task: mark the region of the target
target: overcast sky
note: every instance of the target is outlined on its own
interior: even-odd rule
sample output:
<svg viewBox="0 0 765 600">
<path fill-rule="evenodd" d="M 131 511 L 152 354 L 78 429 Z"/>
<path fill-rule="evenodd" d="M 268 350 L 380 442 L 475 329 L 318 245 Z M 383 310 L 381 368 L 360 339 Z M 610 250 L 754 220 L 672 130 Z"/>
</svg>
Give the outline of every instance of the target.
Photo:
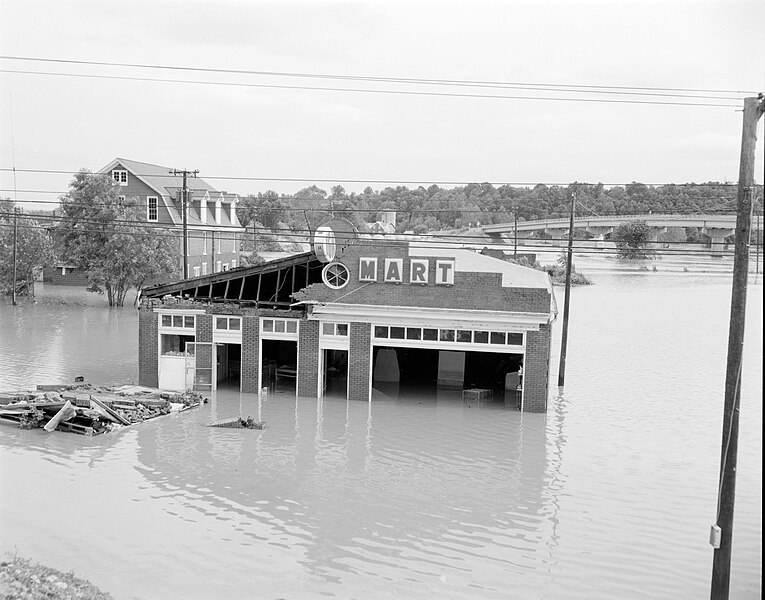
<svg viewBox="0 0 765 600">
<path fill-rule="evenodd" d="M 215 177 L 311 179 L 327 190 L 336 182 L 356 192 L 367 185 L 342 180 L 397 180 L 427 184 L 434 182 L 682 182 L 737 181 L 742 113 L 731 107 L 576 102 L 572 99 L 609 99 L 742 105 L 742 97 L 765 89 L 765 63 L 762 46 L 765 2 L 618 1 L 608 2 L 371 1 L 111 2 L 0 0 L 0 54 L 10 56 L 293 73 L 578 85 L 725 90 L 724 100 L 402 84 L 159 70 L 0 60 L 0 69 L 209 82 L 186 83 L 0 73 L 0 167 L 17 167 L 18 200 L 56 199 L 43 191 L 65 191 L 71 176 L 24 173 L 20 169 L 97 170 L 118 156 L 178 168 L 196 169 L 217 188 L 244 194 L 272 189 L 291 193 L 312 183 L 211 179 Z M 215 85 L 211 82 L 410 91 L 446 94 L 550 96 L 556 100 L 465 97 Z M 756 176 L 762 182 L 764 144 L 760 121 Z M 13 197 L 13 175 L 3 170 L 0 194 Z"/>
</svg>

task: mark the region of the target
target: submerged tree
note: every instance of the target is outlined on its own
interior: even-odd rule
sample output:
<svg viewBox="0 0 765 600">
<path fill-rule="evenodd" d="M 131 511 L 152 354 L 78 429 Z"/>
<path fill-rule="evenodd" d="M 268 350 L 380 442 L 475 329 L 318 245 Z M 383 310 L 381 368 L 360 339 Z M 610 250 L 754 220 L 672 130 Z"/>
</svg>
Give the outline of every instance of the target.
<svg viewBox="0 0 765 600">
<path fill-rule="evenodd" d="M 54 260 L 53 242 L 47 230 L 36 220 L 20 212 L 16 216 L 15 228 L 16 232 L 16 254 L 16 293 L 34 296 L 34 282 L 36 273 Z M 14 214 L 15 204 L 7 199 L 3 199 L 0 209 L 0 293 L 12 295 L 14 282 Z"/>
<path fill-rule="evenodd" d="M 645 221 L 639 220 L 634 220 L 628 222 L 622 223 L 614 229 L 612 236 L 618 250 L 617 254 L 619 258 L 634 259 L 645 259 L 654 257 L 654 251 L 648 248 L 651 241 L 651 228 Z"/>
<path fill-rule="evenodd" d="M 60 199 L 64 217 L 58 229 L 61 236 L 62 250 L 65 259 L 88 273 L 90 291 L 107 294 L 109 306 L 123 306 L 126 294 L 132 287 L 140 291 L 144 286 L 157 280 L 174 278 L 178 273 L 178 238 L 171 230 L 148 225 L 145 220 L 145 211 L 136 198 L 120 199 L 117 187 L 108 175 L 96 174 L 83 170 L 76 174 L 70 185 L 70 191 Z"/>
</svg>

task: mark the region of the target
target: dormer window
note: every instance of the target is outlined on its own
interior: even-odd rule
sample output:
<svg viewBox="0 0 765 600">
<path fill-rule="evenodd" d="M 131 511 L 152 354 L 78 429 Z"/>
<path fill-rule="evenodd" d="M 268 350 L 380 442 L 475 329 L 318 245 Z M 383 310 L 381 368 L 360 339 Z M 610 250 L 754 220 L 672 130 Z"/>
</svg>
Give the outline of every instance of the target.
<svg viewBox="0 0 765 600">
<path fill-rule="evenodd" d="M 112 171 L 112 175 L 113 181 L 121 186 L 128 186 L 128 174 L 127 170 L 118 170 L 116 169 Z"/>
</svg>

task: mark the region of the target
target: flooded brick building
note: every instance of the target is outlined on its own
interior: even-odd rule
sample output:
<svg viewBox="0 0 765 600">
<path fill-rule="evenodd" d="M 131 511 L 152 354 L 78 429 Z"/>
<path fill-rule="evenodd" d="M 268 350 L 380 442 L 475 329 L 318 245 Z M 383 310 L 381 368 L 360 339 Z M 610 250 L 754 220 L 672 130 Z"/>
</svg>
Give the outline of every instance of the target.
<svg viewBox="0 0 765 600">
<path fill-rule="evenodd" d="M 337 219 L 317 231 L 311 251 L 252 266 L 145 289 L 141 305 L 139 332 L 139 383 L 168 389 L 237 387 L 243 392 L 269 391 L 311 397 L 331 395 L 369 401 L 381 394 L 390 397 L 439 397 L 446 395 L 492 399 L 536 413 L 547 409 L 551 327 L 558 311 L 548 274 L 454 247 L 447 242 L 394 241 L 358 235 L 349 224 Z"/>
</svg>

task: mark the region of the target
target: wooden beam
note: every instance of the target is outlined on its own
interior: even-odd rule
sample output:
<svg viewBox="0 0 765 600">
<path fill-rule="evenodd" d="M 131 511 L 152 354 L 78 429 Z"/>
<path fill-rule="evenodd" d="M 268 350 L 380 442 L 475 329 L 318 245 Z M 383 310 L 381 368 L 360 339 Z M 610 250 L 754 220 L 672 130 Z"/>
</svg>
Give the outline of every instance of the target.
<svg viewBox="0 0 765 600">
<path fill-rule="evenodd" d="M 241 279 L 239 295 L 238 296 L 238 300 L 240 301 L 242 300 L 243 292 L 245 287 L 246 277 L 242 277 Z"/>
<path fill-rule="evenodd" d="M 259 307 L 260 299 L 261 288 L 262 278 L 262 273 L 258 273 L 258 282 L 256 296 L 256 307 Z"/>
<path fill-rule="evenodd" d="M 228 299 L 228 294 L 231 280 L 230 279 L 226 281 L 226 285 L 224 293 L 224 299 Z"/>
</svg>

